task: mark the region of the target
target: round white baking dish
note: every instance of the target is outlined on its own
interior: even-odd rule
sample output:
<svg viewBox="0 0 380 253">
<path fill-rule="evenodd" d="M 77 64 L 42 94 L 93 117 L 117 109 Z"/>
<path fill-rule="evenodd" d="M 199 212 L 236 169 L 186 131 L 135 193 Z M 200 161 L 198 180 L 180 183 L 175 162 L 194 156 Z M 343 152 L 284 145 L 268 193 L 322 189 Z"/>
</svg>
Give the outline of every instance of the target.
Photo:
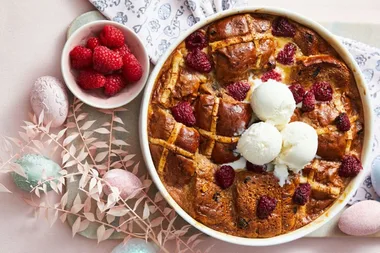
<svg viewBox="0 0 380 253">
<path fill-rule="evenodd" d="M 362 182 L 370 167 L 369 155 L 371 151 L 373 134 L 373 119 L 372 110 L 370 104 L 369 93 L 359 68 L 350 54 L 336 38 L 336 37 L 319 24 L 303 16 L 288 10 L 269 7 L 246 7 L 231 9 L 211 16 L 206 19 L 199 22 L 181 35 L 171 46 L 160 59 L 151 74 L 145 89 L 140 112 L 140 142 L 144 159 L 151 176 L 157 187 L 168 202 L 177 212 L 182 218 L 199 230 L 215 238 L 228 242 L 236 244 L 254 246 L 265 246 L 278 244 L 288 242 L 302 237 L 316 230 L 331 220 L 337 214 L 342 210 Z M 246 238 L 229 235 L 212 229 L 198 222 L 188 214 L 175 202 L 166 189 L 160 179 L 152 160 L 149 148 L 147 128 L 147 120 L 148 108 L 153 87 L 161 68 L 174 49 L 190 34 L 200 28 L 210 23 L 222 18 L 241 13 L 261 13 L 287 17 L 315 31 L 323 38 L 336 50 L 353 73 L 360 93 L 364 109 L 365 135 L 362 155 L 361 159 L 363 164 L 364 170 L 359 173 L 350 183 L 343 193 L 325 213 L 309 224 L 292 232 L 269 238 Z"/>
</svg>

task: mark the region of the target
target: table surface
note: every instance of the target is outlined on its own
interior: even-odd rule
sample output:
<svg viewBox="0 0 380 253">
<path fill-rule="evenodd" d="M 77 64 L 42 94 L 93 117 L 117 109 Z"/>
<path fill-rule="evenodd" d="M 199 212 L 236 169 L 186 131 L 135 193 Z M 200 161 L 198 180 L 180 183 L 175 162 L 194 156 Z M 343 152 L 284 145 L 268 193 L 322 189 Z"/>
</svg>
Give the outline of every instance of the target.
<svg viewBox="0 0 380 253">
<path fill-rule="evenodd" d="M 43 75 L 50 75 L 61 77 L 60 68 L 60 54 L 65 41 L 66 30 L 71 21 L 77 16 L 95 8 L 85 0 L 63 0 L 11 1 L 1 0 L 0 17 L 0 107 L 0 135 L 15 136 L 23 120 L 27 118 L 27 113 L 30 109 L 28 102 L 30 88 L 35 79 Z M 0 180 L 16 193 L 0 195 L 0 253 L 46 253 L 50 252 L 61 253 L 69 252 L 74 253 L 109 253 L 120 241 L 108 241 L 98 244 L 94 241 L 78 236 L 72 239 L 70 228 L 66 224 L 56 223 L 51 229 L 44 219 L 35 220 L 33 210 L 21 200 L 22 193 L 13 187 L 8 177 L 4 176 Z M 380 8 L 380 0 L 358 0 L 320 0 L 307 3 L 303 0 L 284 1 L 280 0 L 251 0 L 254 5 L 267 5 L 288 8 L 323 23 L 331 25 L 332 22 L 337 22 L 330 28 L 341 35 L 359 39 L 370 44 L 380 46 Z M 229 244 L 209 238 L 204 244 L 215 244 L 214 252 L 225 253 L 234 252 L 238 253 L 250 251 L 261 252 L 293 252 L 295 248 L 300 252 L 380 252 L 380 242 L 378 238 L 306 238 L 282 245 L 252 249 L 245 247 Z M 348 32 L 342 29 L 348 23 L 363 24 L 354 32 Z"/>
</svg>

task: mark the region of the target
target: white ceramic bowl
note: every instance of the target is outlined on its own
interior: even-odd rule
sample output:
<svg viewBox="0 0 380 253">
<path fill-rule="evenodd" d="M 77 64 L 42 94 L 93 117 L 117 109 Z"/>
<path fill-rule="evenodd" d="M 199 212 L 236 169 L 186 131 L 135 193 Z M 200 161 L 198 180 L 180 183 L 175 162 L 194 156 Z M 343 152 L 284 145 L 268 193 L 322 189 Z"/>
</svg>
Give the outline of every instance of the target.
<svg viewBox="0 0 380 253">
<path fill-rule="evenodd" d="M 64 47 L 61 58 L 61 70 L 65 82 L 70 91 L 78 98 L 85 103 L 93 107 L 107 109 L 116 108 L 125 105 L 134 99 L 143 89 L 149 74 L 149 58 L 146 50 L 144 47 L 142 42 L 134 32 L 134 31 L 125 26 L 115 22 L 103 20 L 91 22 L 81 27 L 72 34 L 68 39 Z M 119 93 L 112 97 L 106 97 L 100 89 L 90 91 L 81 89 L 75 80 L 75 75 L 76 71 L 71 69 L 69 55 L 70 51 L 77 45 L 84 45 L 87 39 L 88 38 L 95 35 L 99 35 L 100 32 L 105 25 L 112 25 L 120 29 L 124 33 L 125 41 L 142 66 L 143 72 L 142 78 L 137 82 L 130 84 Z"/>
<path fill-rule="evenodd" d="M 179 215 L 196 228 L 209 235 L 224 241 L 236 244 L 254 246 L 265 246 L 278 244 L 288 242 L 302 237 L 316 230 L 328 222 L 337 214 L 342 210 L 362 182 L 370 167 L 369 160 L 369 155 L 371 151 L 373 132 L 373 120 L 372 111 L 370 106 L 369 93 L 359 69 L 353 58 L 337 39 L 329 32 L 319 24 L 293 12 L 282 9 L 262 7 L 244 7 L 246 8 L 231 9 L 211 16 L 195 25 L 190 29 L 183 33 L 177 41 L 171 45 L 167 52 L 163 55 L 153 71 L 147 84 L 142 103 L 140 115 L 140 139 L 142 150 L 147 167 L 156 185 L 170 205 L 176 210 Z M 152 90 L 154 86 L 156 79 L 162 66 L 175 48 L 191 33 L 207 24 L 219 19 L 239 13 L 263 13 L 284 16 L 308 27 L 312 29 L 320 35 L 335 48 L 347 65 L 352 71 L 356 80 L 364 107 L 365 127 L 365 135 L 362 155 L 361 159 L 363 164 L 364 170 L 359 173 L 350 183 L 342 194 L 327 211 L 314 221 L 303 227 L 291 232 L 270 238 L 245 238 L 229 235 L 212 229 L 198 222 L 188 214 L 175 202 L 166 189 L 160 179 L 153 163 L 149 149 L 147 129 L 147 113 Z"/>
</svg>

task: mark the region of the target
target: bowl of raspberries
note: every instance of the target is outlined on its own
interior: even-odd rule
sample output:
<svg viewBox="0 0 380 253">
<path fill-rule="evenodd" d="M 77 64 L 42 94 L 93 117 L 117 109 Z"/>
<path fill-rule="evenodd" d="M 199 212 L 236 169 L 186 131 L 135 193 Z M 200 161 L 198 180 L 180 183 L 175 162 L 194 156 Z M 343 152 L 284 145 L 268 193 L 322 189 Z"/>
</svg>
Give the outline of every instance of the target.
<svg viewBox="0 0 380 253">
<path fill-rule="evenodd" d="M 71 92 L 78 98 L 88 105 L 98 108 L 108 109 L 120 107 L 132 101 L 143 89 L 149 73 L 149 58 L 143 44 L 134 31 L 123 25 L 110 21 L 96 21 L 87 24 L 76 30 L 67 41 L 62 52 L 61 66 L 62 74 L 66 84 Z"/>
</svg>

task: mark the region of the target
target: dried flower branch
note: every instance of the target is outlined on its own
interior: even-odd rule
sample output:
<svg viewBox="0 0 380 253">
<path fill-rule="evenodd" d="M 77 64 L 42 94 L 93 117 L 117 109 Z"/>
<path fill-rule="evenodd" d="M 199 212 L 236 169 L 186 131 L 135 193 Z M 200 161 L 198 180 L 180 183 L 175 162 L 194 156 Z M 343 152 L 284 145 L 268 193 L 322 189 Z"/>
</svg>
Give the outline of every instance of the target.
<svg viewBox="0 0 380 253">
<path fill-rule="evenodd" d="M 174 223 L 177 218 L 175 211 L 167 205 L 161 194 L 155 190 L 151 189 L 152 182 L 146 172 L 139 169 L 139 164 L 132 161 L 135 155 L 127 152 L 128 143 L 115 136 L 127 133 L 124 122 L 117 114 L 126 110 L 122 108 L 111 110 L 99 110 L 102 114 L 110 117 L 110 121 L 102 124 L 96 120 L 88 120 L 89 114 L 83 111 L 83 103 L 75 98 L 71 106 L 66 127 L 57 133 L 50 130 L 50 124 L 43 125 L 43 112 L 38 118 L 33 114 L 31 122 L 26 121 L 20 133 L 20 139 L 4 137 L 0 143 L 2 148 L 10 157 L 3 162 L 0 157 L 0 173 L 14 172 L 25 175 L 20 167 L 14 164 L 14 160 L 20 157 L 26 150 L 39 153 L 48 147 L 53 153 L 60 149 L 62 169 L 58 178 L 49 178 L 43 177 L 31 191 L 31 199 L 25 199 L 26 202 L 38 210 L 45 209 L 48 220 L 52 226 L 57 219 L 59 212 L 61 221 L 65 222 L 69 214 L 76 217 L 72 227 L 73 236 L 87 229 L 90 223 L 98 223 L 97 236 L 98 242 L 108 239 L 115 232 L 125 235 L 124 242 L 134 237 L 150 240 L 159 246 L 162 252 L 170 252 L 165 248 L 168 241 L 176 240 L 177 252 L 201 252 L 195 247 L 203 240 L 199 239 L 200 234 L 193 235 L 186 240 L 182 238 L 188 231 L 191 225 L 186 225 L 179 229 L 175 228 Z M 139 177 L 144 188 L 125 199 L 121 199 L 119 189 L 108 184 L 102 177 L 107 171 L 115 168 L 127 170 Z M 51 204 L 43 202 L 36 203 L 32 199 L 33 194 L 40 198 L 42 192 L 46 194 L 48 183 L 54 192 L 61 195 L 59 203 Z M 66 188 L 66 193 L 62 194 L 66 182 L 77 182 L 77 189 Z M 68 204 L 68 193 L 75 190 L 77 194 L 72 203 Z M 102 191 L 107 186 L 113 191 L 107 195 Z M 0 184 L 0 191 L 7 192 L 6 187 Z M 157 192 L 153 198 L 150 194 Z M 55 213 L 52 215 L 48 215 L 50 211 Z M 13 153 L 16 148 L 19 152 Z M 139 229 L 134 229 L 135 224 Z"/>
</svg>

